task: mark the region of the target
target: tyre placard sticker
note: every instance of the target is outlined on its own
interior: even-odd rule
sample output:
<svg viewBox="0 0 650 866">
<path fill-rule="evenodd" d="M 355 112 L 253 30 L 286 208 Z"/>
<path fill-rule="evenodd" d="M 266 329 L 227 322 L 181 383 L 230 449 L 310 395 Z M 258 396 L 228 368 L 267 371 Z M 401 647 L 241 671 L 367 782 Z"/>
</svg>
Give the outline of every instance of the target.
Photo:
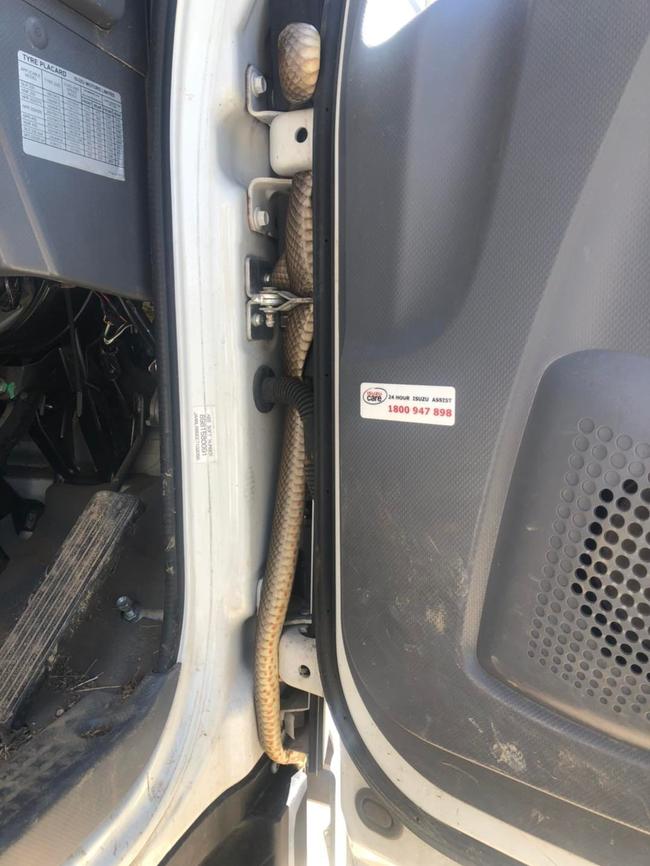
<svg viewBox="0 0 650 866">
<path fill-rule="evenodd" d="M 360 413 L 364 419 L 450 426 L 455 425 L 456 409 L 455 387 L 449 386 L 415 385 L 366 382 L 360 386 Z"/>
<path fill-rule="evenodd" d="M 18 71 L 23 151 L 29 155 L 120 181 L 125 181 L 122 106 L 120 94 L 61 67 L 23 51 L 18 51 Z"/>
<path fill-rule="evenodd" d="M 195 462 L 214 462 L 216 458 L 215 426 L 216 416 L 216 411 L 214 406 L 201 406 L 193 408 L 193 454 Z"/>
</svg>

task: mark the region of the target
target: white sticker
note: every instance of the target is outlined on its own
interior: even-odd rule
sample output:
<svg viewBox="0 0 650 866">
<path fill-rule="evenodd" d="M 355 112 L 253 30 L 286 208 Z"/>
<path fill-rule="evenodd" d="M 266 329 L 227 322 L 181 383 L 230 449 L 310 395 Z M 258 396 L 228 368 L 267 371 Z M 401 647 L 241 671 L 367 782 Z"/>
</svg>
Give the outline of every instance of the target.
<svg viewBox="0 0 650 866">
<path fill-rule="evenodd" d="M 366 382 L 361 384 L 360 393 L 360 409 L 362 417 L 368 419 L 451 426 L 455 425 L 455 388 L 448 386 L 408 385 Z"/>
<path fill-rule="evenodd" d="M 196 462 L 214 462 L 216 458 L 215 435 L 215 426 L 216 412 L 214 406 L 202 406 L 193 408 L 193 420 L 194 458 Z"/>
<path fill-rule="evenodd" d="M 118 180 L 125 180 L 123 137 L 122 106 L 120 94 L 63 68 L 22 51 L 18 51 L 18 66 L 23 149 L 26 154 Z"/>
</svg>

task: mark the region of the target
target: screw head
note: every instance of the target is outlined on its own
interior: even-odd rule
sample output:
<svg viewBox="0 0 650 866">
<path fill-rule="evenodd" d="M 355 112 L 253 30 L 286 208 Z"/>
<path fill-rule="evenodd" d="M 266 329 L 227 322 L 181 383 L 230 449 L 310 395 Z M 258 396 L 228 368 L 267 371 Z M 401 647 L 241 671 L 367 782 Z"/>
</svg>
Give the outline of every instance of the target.
<svg viewBox="0 0 650 866">
<path fill-rule="evenodd" d="M 263 314 L 258 312 L 259 313 L 254 313 L 251 317 L 251 324 L 256 327 L 262 326 L 265 322 L 265 318 Z"/>
<path fill-rule="evenodd" d="M 265 77 L 261 73 L 257 73 L 252 76 L 251 84 L 252 90 L 255 96 L 262 96 L 266 92 L 267 88 L 267 82 Z"/>
<path fill-rule="evenodd" d="M 253 215 L 253 219 L 256 229 L 263 229 L 270 224 L 270 215 L 268 211 L 260 207 L 255 207 Z"/>
<path fill-rule="evenodd" d="M 115 603 L 117 609 L 123 611 L 127 610 L 132 607 L 132 601 L 128 596 L 124 595 L 119 597 L 118 597 Z"/>
</svg>

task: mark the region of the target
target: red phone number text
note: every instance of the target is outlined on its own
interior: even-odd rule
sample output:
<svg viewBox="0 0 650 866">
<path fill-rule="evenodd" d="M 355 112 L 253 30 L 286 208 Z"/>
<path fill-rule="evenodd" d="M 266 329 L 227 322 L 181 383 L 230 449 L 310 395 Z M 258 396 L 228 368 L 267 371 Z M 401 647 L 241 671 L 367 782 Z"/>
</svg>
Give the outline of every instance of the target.
<svg viewBox="0 0 650 866">
<path fill-rule="evenodd" d="M 412 406 L 401 404 L 389 404 L 388 409 L 389 413 L 402 414 L 427 415 L 431 414 L 436 417 L 447 417 L 449 418 L 453 416 L 453 410 L 450 408 L 434 407 Z"/>
</svg>

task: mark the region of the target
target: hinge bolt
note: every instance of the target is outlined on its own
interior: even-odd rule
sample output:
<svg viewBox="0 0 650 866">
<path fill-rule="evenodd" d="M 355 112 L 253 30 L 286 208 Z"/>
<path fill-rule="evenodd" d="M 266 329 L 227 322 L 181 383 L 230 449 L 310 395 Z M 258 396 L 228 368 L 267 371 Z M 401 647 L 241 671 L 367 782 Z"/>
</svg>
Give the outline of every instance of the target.
<svg viewBox="0 0 650 866">
<path fill-rule="evenodd" d="M 265 77 L 260 73 L 255 73 L 252 77 L 251 83 L 251 87 L 254 95 L 260 97 L 266 92 L 267 88 L 267 82 Z"/>
<path fill-rule="evenodd" d="M 255 227 L 259 230 L 266 228 L 270 222 L 270 216 L 268 211 L 260 207 L 256 207 L 254 210 L 253 219 Z"/>
</svg>

